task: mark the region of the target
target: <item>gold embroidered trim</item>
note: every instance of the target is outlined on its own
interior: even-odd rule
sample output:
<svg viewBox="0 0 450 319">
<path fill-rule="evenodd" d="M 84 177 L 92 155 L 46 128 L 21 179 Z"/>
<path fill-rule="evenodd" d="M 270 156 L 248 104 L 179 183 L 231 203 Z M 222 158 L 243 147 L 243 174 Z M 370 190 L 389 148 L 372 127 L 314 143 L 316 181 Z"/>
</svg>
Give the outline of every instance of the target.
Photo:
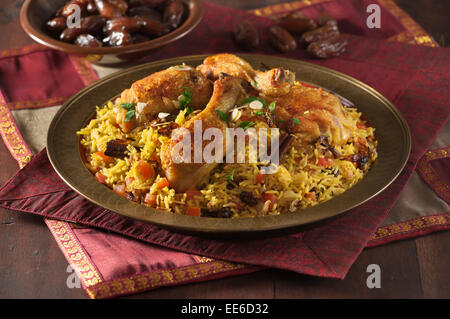
<svg viewBox="0 0 450 319">
<path fill-rule="evenodd" d="M 87 86 L 97 80 L 98 80 L 98 76 L 92 67 L 90 63 L 86 59 L 81 57 L 69 56 L 70 59 L 75 69 L 80 76 L 84 84 Z"/>
<path fill-rule="evenodd" d="M 4 100 L 0 93 L 0 133 L 6 145 L 14 159 L 17 161 L 20 168 L 24 167 L 31 160 L 32 154 L 28 147 L 24 141 L 17 127 L 14 119 L 6 104 Z"/>
<path fill-rule="evenodd" d="M 414 219 L 378 228 L 376 232 L 373 234 L 371 239 L 369 243 L 375 241 L 396 235 L 404 234 L 408 233 L 423 230 L 435 226 L 442 226 L 450 224 L 450 212 L 440 215 L 424 216 Z"/>
<path fill-rule="evenodd" d="M 172 285 L 179 284 L 221 273 L 248 267 L 244 265 L 237 265 L 232 263 L 221 261 L 212 261 L 173 269 L 157 271 L 131 276 L 111 281 L 105 281 L 93 286 L 88 287 L 86 290 L 90 298 L 94 299 L 98 299 L 139 292 L 167 285 Z"/>
<path fill-rule="evenodd" d="M 82 284 L 85 288 L 95 285 L 103 281 L 101 276 L 94 265 L 88 257 L 84 250 L 79 243 L 72 231 L 69 224 L 66 222 L 48 219 L 45 219 L 45 221 L 67 260 L 78 276 Z"/>
</svg>

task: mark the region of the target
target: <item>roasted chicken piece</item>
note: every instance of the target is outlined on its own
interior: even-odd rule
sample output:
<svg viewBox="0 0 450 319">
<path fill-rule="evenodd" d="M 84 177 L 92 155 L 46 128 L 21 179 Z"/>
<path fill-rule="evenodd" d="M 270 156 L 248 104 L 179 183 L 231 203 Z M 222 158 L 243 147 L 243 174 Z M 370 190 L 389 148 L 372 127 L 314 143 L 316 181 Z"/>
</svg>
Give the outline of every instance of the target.
<svg viewBox="0 0 450 319">
<path fill-rule="evenodd" d="M 213 142 L 203 138 L 201 148 L 196 145 L 194 141 L 194 128 L 201 123 L 202 132 L 209 128 L 214 128 L 220 130 L 224 138 L 226 134 L 227 122 L 220 118 L 220 114 L 224 114 L 233 108 L 244 92 L 239 80 L 230 76 L 226 76 L 223 78 L 219 79 L 214 82 L 214 88 L 212 97 L 205 109 L 195 116 L 188 120 L 178 132 L 185 132 L 190 135 L 189 143 L 186 144 L 190 151 L 190 163 L 185 162 L 182 157 L 186 154 L 181 154 L 180 149 L 175 149 L 176 145 L 181 146 L 183 142 L 183 136 L 180 134 L 173 134 L 171 139 L 162 144 L 161 151 L 161 159 L 162 167 L 171 186 L 178 192 L 184 192 L 189 189 L 195 189 L 197 185 L 207 181 L 210 173 L 217 166 L 219 161 L 215 160 L 211 163 L 207 163 L 202 155 L 201 161 L 197 163 L 194 157 L 195 147 L 203 154 L 206 145 Z M 226 147 L 224 142 L 222 154 L 225 155 Z"/>
<path fill-rule="evenodd" d="M 268 98 L 269 103 L 275 100 L 276 106 L 274 112 L 275 121 L 279 127 L 294 135 L 298 143 L 303 144 L 307 144 L 316 140 L 321 136 L 328 136 L 331 145 L 341 145 L 347 142 L 352 132 L 356 129 L 354 121 L 349 117 L 345 109 L 342 105 L 338 97 L 319 88 L 312 88 L 301 85 L 294 85 L 287 95 L 275 98 Z"/>
<path fill-rule="evenodd" d="M 121 95 L 116 101 L 116 123 L 121 127 L 124 132 L 128 132 L 138 125 L 141 125 L 154 119 L 160 113 L 168 113 L 172 114 L 178 112 L 180 108 L 180 95 L 183 99 L 182 93 L 187 91 L 189 95 L 189 108 L 194 109 L 203 108 L 211 98 L 213 85 L 211 81 L 204 76 L 201 72 L 189 66 L 183 65 L 178 66 L 174 66 L 162 71 L 154 73 L 147 77 L 133 83 L 130 89 L 124 90 Z M 131 119 L 126 120 L 126 113 L 128 112 L 121 107 L 122 103 L 135 103 L 135 116 Z"/>
<path fill-rule="evenodd" d="M 330 136 L 330 143 L 337 145 L 345 143 L 350 136 L 351 131 L 355 129 L 354 123 L 347 114 L 344 108 L 336 96 L 321 89 L 309 88 L 295 83 L 295 73 L 280 67 L 263 71 L 254 70 L 246 61 L 232 54 L 219 54 L 205 59 L 202 65 L 197 67 L 205 76 L 213 80 L 219 77 L 221 73 L 229 74 L 241 79 L 248 81 L 258 95 L 269 103 L 276 101 L 276 106 L 273 119 L 266 116 L 270 126 L 277 126 L 288 131 L 296 137 L 296 142 L 302 144 L 310 143 L 320 136 Z"/>
<path fill-rule="evenodd" d="M 295 74 L 292 72 L 281 67 L 268 70 L 264 72 L 253 69 L 249 63 L 235 55 L 231 54 L 218 54 L 205 59 L 202 64 L 197 67 L 206 77 L 212 80 L 216 80 L 224 73 L 248 82 L 254 89 L 262 94 L 272 96 L 281 96 L 288 93 L 295 80 Z"/>
</svg>

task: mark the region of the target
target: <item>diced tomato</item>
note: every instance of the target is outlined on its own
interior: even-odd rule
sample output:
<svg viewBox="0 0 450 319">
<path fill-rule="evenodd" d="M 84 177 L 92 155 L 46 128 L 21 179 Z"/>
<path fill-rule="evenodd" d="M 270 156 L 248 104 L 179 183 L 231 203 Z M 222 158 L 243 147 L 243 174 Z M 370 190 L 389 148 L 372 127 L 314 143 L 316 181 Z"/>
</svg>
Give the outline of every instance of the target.
<svg viewBox="0 0 450 319">
<path fill-rule="evenodd" d="M 154 154 L 151 156 L 151 160 L 154 161 L 159 162 L 160 161 L 160 157 L 156 154 Z"/>
<path fill-rule="evenodd" d="M 328 167 L 332 165 L 333 163 L 334 162 L 330 159 L 326 158 L 319 158 L 318 161 L 318 165 L 324 167 Z"/>
<path fill-rule="evenodd" d="M 157 182 L 155 183 L 158 188 L 161 189 L 165 187 L 168 187 L 169 185 L 169 183 L 167 179 L 166 178 L 162 178 Z"/>
<path fill-rule="evenodd" d="M 104 154 L 104 151 L 100 151 L 93 153 L 95 154 L 99 157 L 101 158 L 104 163 L 108 164 L 112 162 L 112 158 Z"/>
<path fill-rule="evenodd" d="M 150 205 L 155 206 L 156 206 L 157 202 L 157 195 L 152 195 L 154 194 L 147 193 L 144 199 L 144 202 Z"/>
<path fill-rule="evenodd" d="M 264 202 L 269 201 L 271 202 L 269 206 L 269 211 L 271 211 L 272 210 L 274 205 L 277 201 L 277 199 L 275 195 L 271 193 L 263 193 L 262 196 L 262 198 Z"/>
<path fill-rule="evenodd" d="M 153 178 L 155 174 L 155 170 L 154 170 L 153 166 L 146 161 L 144 160 L 140 160 L 137 165 L 136 168 L 137 172 L 141 178 L 146 179 Z"/>
<path fill-rule="evenodd" d="M 185 215 L 199 217 L 201 216 L 201 208 L 195 207 L 187 207 L 185 214 Z"/>
<path fill-rule="evenodd" d="M 105 184 L 106 184 L 106 181 L 107 177 L 99 172 L 98 171 L 95 175 L 96 178 L 100 183 Z"/>
<path fill-rule="evenodd" d="M 115 184 L 113 188 L 114 192 L 115 192 L 121 196 L 125 197 L 126 195 L 126 188 L 125 184 L 121 183 L 116 183 L 118 184 Z"/>
<path fill-rule="evenodd" d="M 190 200 L 197 196 L 202 196 L 202 193 L 200 191 L 196 190 L 187 190 L 186 193 L 187 196 L 186 197 L 187 200 Z"/>
<path fill-rule="evenodd" d="M 367 128 L 363 123 L 357 122 L 359 123 L 356 123 L 357 128 L 360 129 L 366 129 Z"/>
<path fill-rule="evenodd" d="M 310 192 L 309 192 L 304 196 L 314 201 L 317 201 L 316 195 L 314 193 Z"/>
<path fill-rule="evenodd" d="M 265 177 L 265 172 L 261 170 L 256 177 L 256 183 L 258 184 L 263 182 Z"/>
</svg>

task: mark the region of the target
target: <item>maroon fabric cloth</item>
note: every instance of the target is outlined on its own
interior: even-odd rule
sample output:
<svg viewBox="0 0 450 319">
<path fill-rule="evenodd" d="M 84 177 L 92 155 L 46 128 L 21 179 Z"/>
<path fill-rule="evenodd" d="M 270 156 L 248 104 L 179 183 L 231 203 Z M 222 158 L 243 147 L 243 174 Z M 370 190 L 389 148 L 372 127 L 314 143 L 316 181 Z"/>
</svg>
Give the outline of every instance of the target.
<svg viewBox="0 0 450 319">
<path fill-rule="evenodd" d="M 449 116 L 449 94 L 448 90 L 450 57 L 449 50 L 418 47 L 352 36 L 349 40 L 347 52 L 338 58 L 318 61 L 308 60 L 337 70 L 353 76 L 378 90 L 399 107 L 411 127 L 413 143 L 411 156 L 404 171 L 390 187 L 374 199 L 342 216 L 312 229 L 295 234 L 273 238 L 231 241 L 220 241 L 185 235 L 168 231 L 149 224 L 131 220 L 96 206 L 78 195 L 60 180 L 49 163 L 45 152 L 41 152 L 23 169 L 16 174 L 0 191 L 0 206 L 14 210 L 32 213 L 47 217 L 75 222 L 111 231 L 150 243 L 177 250 L 230 261 L 284 269 L 317 276 L 343 278 L 378 226 L 383 220 L 409 178 L 416 164 Z M 206 5 L 206 13 L 202 24 L 185 38 L 154 53 L 150 60 L 197 53 L 216 53 L 222 51 L 233 52 L 235 48 L 229 36 L 233 24 L 245 18 L 253 22 L 261 30 L 274 22 L 231 9 Z M 278 54 L 268 45 L 265 33 L 261 31 L 263 44 L 258 52 L 269 54 Z M 286 57 L 307 59 L 304 50 L 299 49 L 292 53 L 281 55 Z"/>
<path fill-rule="evenodd" d="M 29 46 L 20 51 L 16 54 L 8 55 L 0 59 L 0 87 L 4 97 L 10 108 L 22 108 L 43 107 L 62 103 L 66 99 L 80 90 L 86 85 L 68 55 L 62 52 L 48 49 L 43 47 L 35 46 Z"/>
</svg>

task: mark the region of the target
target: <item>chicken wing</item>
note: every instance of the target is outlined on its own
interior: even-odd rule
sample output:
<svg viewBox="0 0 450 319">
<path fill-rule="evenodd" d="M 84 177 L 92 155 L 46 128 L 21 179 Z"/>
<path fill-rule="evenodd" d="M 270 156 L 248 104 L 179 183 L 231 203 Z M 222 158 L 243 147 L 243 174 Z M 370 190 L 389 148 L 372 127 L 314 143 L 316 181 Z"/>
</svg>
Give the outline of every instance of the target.
<svg viewBox="0 0 450 319">
<path fill-rule="evenodd" d="M 161 159 L 162 167 L 171 186 L 178 192 L 183 192 L 189 189 L 195 189 L 196 186 L 206 181 L 213 169 L 219 164 L 216 160 L 212 163 L 207 163 L 202 155 L 201 162 L 194 163 L 195 146 L 203 154 L 204 147 L 211 142 L 202 138 L 202 145 L 196 146 L 194 142 L 194 128 L 201 123 L 202 132 L 208 128 L 212 128 L 219 129 L 225 138 L 227 122 L 220 118 L 220 112 L 226 113 L 234 107 L 236 103 L 244 92 L 239 80 L 230 76 L 227 76 L 214 82 L 214 88 L 212 97 L 205 109 L 185 123 L 181 129 L 190 135 L 189 143 L 190 153 L 190 163 L 175 161 L 174 160 L 178 155 L 173 152 L 175 146 L 183 142 L 183 138 L 181 134 L 172 136 L 172 138 L 164 143 L 161 148 Z M 226 147 L 225 143 L 222 143 L 223 147 L 222 154 L 225 154 Z"/>
<path fill-rule="evenodd" d="M 213 85 L 211 81 L 204 76 L 200 71 L 185 65 L 180 66 L 174 66 L 162 71 L 154 73 L 147 77 L 133 83 L 130 89 L 124 90 L 121 95 L 116 101 L 117 109 L 117 113 L 116 121 L 126 133 L 137 125 L 145 123 L 155 118 L 160 112 L 173 114 L 179 111 L 180 105 L 179 98 L 181 94 L 187 90 L 190 96 L 190 100 L 189 105 L 191 109 L 196 109 L 205 107 L 211 97 Z M 126 111 L 122 110 L 120 106 L 121 103 L 136 103 L 136 119 L 125 121 L 125 117 Z"/>
<path fill-rule="evenodd" d="M 321 136 L 328 136 L 331 144 L 336 145 L 341 145 L 347 142 L 352 133 L 355 129 L 355 124 L 342 105 L 338 97 L 319 88 L 312 88 L 301 85 L 296 85 L 291 88 L 288 94 L 274 99 L 269 99 L 270 102 L 274 101 L 276 105 L 274 112 L 275 118 L 278 126 L 295 135 L 299 143 L 306 144 L 311 143 Z"/>
<path fill-rule="evenodd" d="M 212 80 L 218 79 L 222 73 L 224 73 L 248 82 L 254 89 L 262 94 L 269 96 L 281 96 L 288 93 L 295 80 L 295 74 L 292 72 L 281 67 L 272 69 L 267 71 L 259 71 L 252 68 L 249 63 L 237 56 L 232 54 L 216 54 L 205 59 L 202 64 L 197 67 L 198 70 L 202 72 L 204 76 Z"/>
</svg>

